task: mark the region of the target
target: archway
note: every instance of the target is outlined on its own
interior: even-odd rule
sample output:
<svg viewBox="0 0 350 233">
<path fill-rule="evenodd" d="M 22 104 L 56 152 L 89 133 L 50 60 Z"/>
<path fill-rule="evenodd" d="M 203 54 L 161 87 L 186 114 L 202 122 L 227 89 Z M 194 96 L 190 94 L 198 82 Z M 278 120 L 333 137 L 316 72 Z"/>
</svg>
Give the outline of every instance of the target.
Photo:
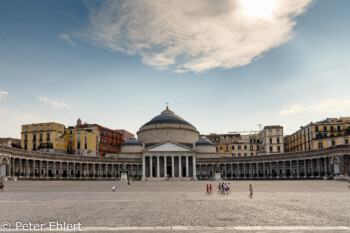
<svg viewBox="0 0 350 233">
<path fill-rule="evenodd" d="M 335 157 L 332 157 L 331 162 L 333 169 L 333 173 L 335 174 L 339 174 L 340 172 L 339 165 L 339 161 L 340 161 L 338 157 L 337 156 L 333 156 Z"/>
<path fill-rule="evenodd" d="M 9 176 L 9 172 L 8 170 L 9 166 L 9 162 L 8 158 L 4 157 L 2 159 L 1 157 L 0 166 L 0 177 L 5 177 Z"/>
</svg>

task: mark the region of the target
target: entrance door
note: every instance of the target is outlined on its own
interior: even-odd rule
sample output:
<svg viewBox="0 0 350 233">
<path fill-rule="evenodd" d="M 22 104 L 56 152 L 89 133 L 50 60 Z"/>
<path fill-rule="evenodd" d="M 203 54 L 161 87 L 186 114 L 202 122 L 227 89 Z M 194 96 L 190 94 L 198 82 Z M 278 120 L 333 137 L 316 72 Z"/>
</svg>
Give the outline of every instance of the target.
<svg viewBox="0 0 350 233">
<path fill-rule="evenodd" d="M 167 166 L 167 174 L 170 178 L 172 175 L 172 171 L 171 166 Z"/>
<path fill-rule="evenodd" d="M 6 164 L 2 164 L 1 167 L 1 174 L 0 172 L 1 175 L 0 176 L 6 177 Z"/>
<path fill-rule="evenodd" d="M 334 164 L 334 172 L 335 174 L 339 174 L 339 164 Z"/>
</svg>

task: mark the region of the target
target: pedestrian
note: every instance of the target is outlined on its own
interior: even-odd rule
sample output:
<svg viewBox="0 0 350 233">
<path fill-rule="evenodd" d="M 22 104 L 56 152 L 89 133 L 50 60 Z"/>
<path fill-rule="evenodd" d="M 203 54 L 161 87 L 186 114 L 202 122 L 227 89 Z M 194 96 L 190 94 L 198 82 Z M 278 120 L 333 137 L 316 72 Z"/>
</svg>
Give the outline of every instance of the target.
<svg viewBox="0 0 350 233">
<path fill-rule="evenodd" d="M 226 194 L 223 192 L 225 192 L 224 188 L 225 188 L 224 182 L 223 184 L 222 182 L 221 193 L 222 194 Z"/>
<path fill-rule="evenodd" d="M 0 183 L 0 189 L 1 191 L 5 191 L 4 188 L 4 184 L 1 180 Z"/>
<path fill-rule="evenodd" d="M 212 196 L 212 185 L 210 183 L 210 193 Z"/>
<path fill-rule="evenodd" d="M 114 192 L 115 191 L 117 187 L 115 186 L 112 187 L 112 192 Z"/>
<path fill-rule="evenodd" d="M 218 188 L 218 195 L 221 191 L 221 183 L 219 183 Z"/>
<path fill-rule="evenodd" d="M 253 197 L 253 188 L 251 184 L 250 183 L 249 190 L 249 194 L 250 192 L 249 197 L 251 200 Z"/>
<path fill-rule="evenodd" d="M 130 188 L 130 180 L 128 178 L 128 188 Z"/>
<path fill-rule="evenodd" d="M 231 195 L 231 187 L 229 182 L 228 185 L 228 191 Z"/>
<path fill-rule="evenodd" d="M 209 185 L 207 183 L 206 188 L 206 195 L 209 195 Z"/>
</svg>

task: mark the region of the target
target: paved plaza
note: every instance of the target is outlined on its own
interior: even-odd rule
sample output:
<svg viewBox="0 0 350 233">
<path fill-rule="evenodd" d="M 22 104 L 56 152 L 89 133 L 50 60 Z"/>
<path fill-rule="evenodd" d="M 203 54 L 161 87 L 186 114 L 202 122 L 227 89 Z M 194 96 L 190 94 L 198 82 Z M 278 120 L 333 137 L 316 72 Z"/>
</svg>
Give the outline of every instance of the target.
<svg viewBox="0 0 350 233">
<path fill-rule="evenodd" d="M 207 196 L 205 192 L 206 181 L 169 182 L 163 181 L 132 182 L 129 189 L 126 182 L 116 181 L 10 181 L 5 183 L 6 191 L 0 193 L 0 222 L 7 221 L 13 226 L 18 221 L 25 223 L 39 223 L 46 224 L 53 221 L 71 223 L 81 223 L 83 230 L 98 231 L 102 232 L 106 231 L 135 230 L 144 232 L 178 230 L 179 232 L 191 230 L 201 232 L 227 229 L 241 231 L 252 230 L 265 232 L 270 231 L 282 231 L 302 229 L 324 230 L 328 232 L 335 231 L 341 231 L 350 229 L 350 190 L 345 181 L 230 181 L 232 189 L 232 195 L 217 195 L 217 182 L 210 182 L 213 186 L 213 195 Z M 248 186 L 251 182 L 254 188 L 254 199 L 248 199 Z M 117 192 L 110 191 L 113 185 L 117 186 Z"/>
</svg>

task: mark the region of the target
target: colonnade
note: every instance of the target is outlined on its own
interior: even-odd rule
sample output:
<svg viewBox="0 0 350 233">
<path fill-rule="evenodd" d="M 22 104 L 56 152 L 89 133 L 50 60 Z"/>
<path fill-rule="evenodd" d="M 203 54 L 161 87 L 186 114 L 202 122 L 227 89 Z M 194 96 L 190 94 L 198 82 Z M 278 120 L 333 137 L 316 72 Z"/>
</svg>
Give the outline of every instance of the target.
<svg viewBox="0 0 350 233">
<path fill-rule="evenodd" d="M 92 163 L 86 162 L 64 161 L 37 160 L 33 159 L 12 158 L 10 163 L 6 165 L 7 170 L 6 172 L 8 176 L 15 176 L 19 178 L 48 179 L 115 179 L 120 177 L 121 169 L 121 163 Z M 142 165 L 138 163 L 126 163 L 126 172 L 130 177 L 141 178 L 141 169 Z"/>
<path fill-rule="evenodd" d="M 327 157 L 318 158 L 298 159 L 275 161 L 251 162 L 224 162 L 219 165 L 219 172 L 223 179 L 244 178 L 300 178 L 328 176 L 333 173 L 336 173 L 337 161 L 331 161 L 331 158 Z M 197 167 L 197 175 L 199 179 L 210 179 L 214 177 L 215 169 L 215 163 L 200 163 Z"/>
<path fill-rule="evenodd" d="M 142 160 L 143 168 L 142 172 L 144 179 L 149 178 L 168 178 L 166 177 L 172 178 L 179 177 L 177 178 L 187 177 L 196 178 L 196 158 L 193 156 L 183 155 L 185 156 L 166 156 L 156 155 L 154 156 L 143 156 Z"/>
</svg>

